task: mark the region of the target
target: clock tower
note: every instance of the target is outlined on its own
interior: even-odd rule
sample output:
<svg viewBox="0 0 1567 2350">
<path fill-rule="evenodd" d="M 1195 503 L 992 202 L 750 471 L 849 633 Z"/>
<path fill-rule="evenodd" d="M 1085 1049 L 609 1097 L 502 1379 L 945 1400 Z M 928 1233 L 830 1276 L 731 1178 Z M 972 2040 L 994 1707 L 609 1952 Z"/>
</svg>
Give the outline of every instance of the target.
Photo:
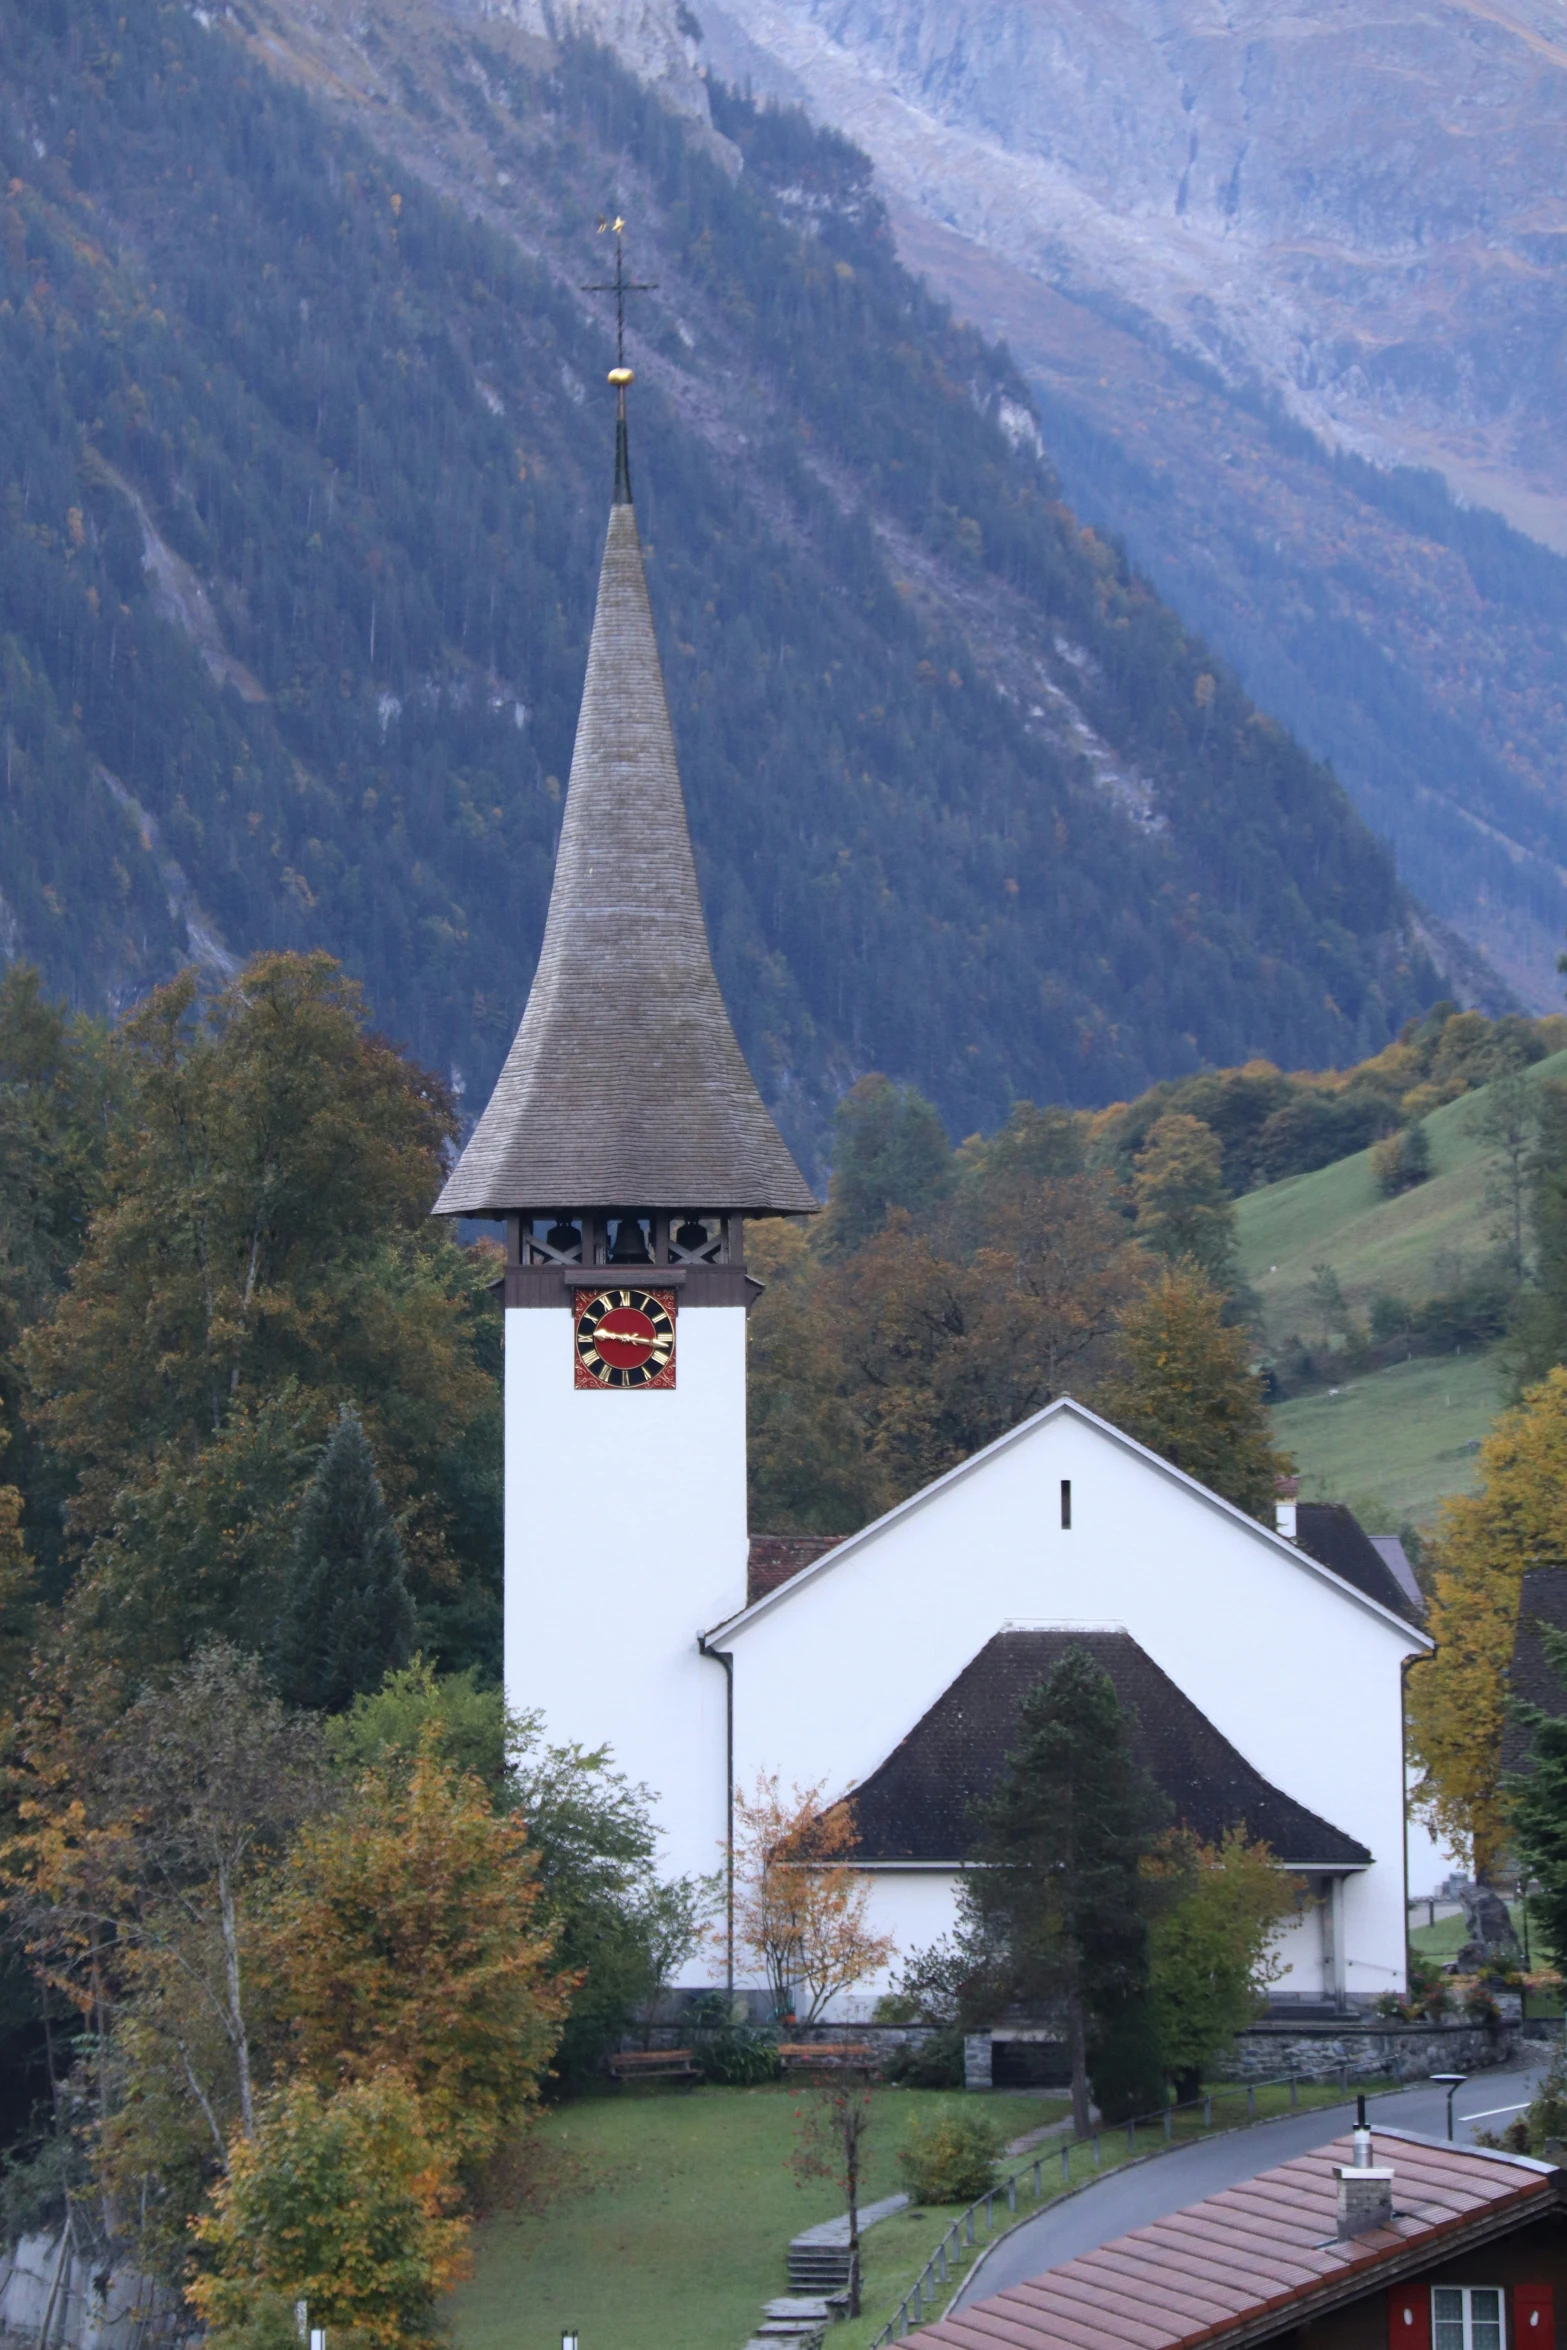
<svg viewBox="0 0 1567 2350">
<path fill-rule="evenodd" d="M 814 1212 L 818 1204 L 766 1112 L 735 1039 L 711 964 L 631 495 L 623 364 L 609 376 L 618 393 L 615 487 L 544 943 L 521 1026 L 491 1098 L 437 1203 L 436 1214 L 505 1218 L 505 1685 L 511 1707 L 542 1713 L 550 1742 L 612 1747 L 616 1766 L 650 1788 L 671 1872 L 712 1873 L 727 1829 L 726 1683 L 698 1636 L 745 1605 L 747 1575 L 745 1321 L 758 1286 L 744 1270 L 746 1219 Z"/>
</svg>

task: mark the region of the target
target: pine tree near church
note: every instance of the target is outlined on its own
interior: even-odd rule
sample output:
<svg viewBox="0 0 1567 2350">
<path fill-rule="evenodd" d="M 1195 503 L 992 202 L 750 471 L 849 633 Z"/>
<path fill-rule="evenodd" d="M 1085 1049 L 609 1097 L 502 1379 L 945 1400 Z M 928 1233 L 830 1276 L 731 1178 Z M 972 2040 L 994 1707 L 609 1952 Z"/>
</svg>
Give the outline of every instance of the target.
<svg viewBox="0 0 1567 2350">
<path fill-rule="evenodd" d="M 1081 2136 L 1090 2126 L 1090 2088 L 1107 2119 L 1147 2110 L 1160 2095 L 1163 2078 L 1149 1998 L 1149 1938 L 1142 1861 L 1162 1821 L 1163 1801 L 1131 1752 L 1130 1727 L 1108 1675 L 1085 1648 L 1073 1646 L 1023 1701 L 1018 1741 L 983 1812 L 981 1837 L 963 1888 L 975 1952 L 983 1951 L 1003 1997 L 1032 2015 L 1063 2014 L 1072 2069 L 1073 2123 Z"/>
<path fill-rule="evenodd" d="M 281 1683 L 290 1702 L 322 1711 L 340 1711 L 359 1692 L 379 1687 L 386 1671 L 408 1664 L 414 1640 L 415 1612 L 405 1578 L 402 1547 L 381 1487 L 370 1445 L 356 1413 L 345 1404 L 301 1505 L 280 1643 Z"/>
</svg>

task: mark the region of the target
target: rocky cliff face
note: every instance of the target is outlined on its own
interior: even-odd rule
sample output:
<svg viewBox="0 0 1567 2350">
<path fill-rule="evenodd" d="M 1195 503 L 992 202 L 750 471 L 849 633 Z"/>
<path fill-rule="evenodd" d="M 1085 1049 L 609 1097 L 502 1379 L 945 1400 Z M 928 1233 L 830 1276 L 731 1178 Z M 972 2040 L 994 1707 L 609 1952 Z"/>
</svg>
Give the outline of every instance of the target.
<svg viewBox="0 0 1567 2350">
<path fill-rule="evenodd" d="M 1051 453 L 1078 508 L 1122 535 L 1160 588 L 1236 664 L 1250 689 L 1334 763 L 1364 812 L 1395 843 L 1407 878 L 1541 1009 L 1557 999 L 1554 958 L 1567 908 L 1567 811 L 1558 752 L 1567 715 L 1567 568 L 1464 509 L 1488 507 L 1547 547 L 1567 548 L 1567 426 L 1562 403 L 1561 251 L 1567 220 L 1567 20 L 1540 0 L 1209 5 L 1209 0 L 702 0 L 707 55 L 718 72 L 803 104 L 871 152 L 905 253 L 974 322 L 1005 336 L 1034 383 Z M 1440 480 L 1416 485 L 1397 467 L 1435 468 Z"/>
<path fill-rule="evenodd" d="M 1279 388 L 1300 417 L 1403 461 L 1439 458 L 1468 482 L 1489 478 L 1499 504 L 1538 502 L 1535 518 L 1567 539 L 1567 435 L 1560 398 L 1562 243 L 1567 221 L 1567 24 L 1544 0 L 1382 0 L 1314 0 L 1286 11 L 1270 0 L 840 0 L 725 0 L 721 14 L 795 81 L 815 108 L 867 144 L 891 190 L 933 217 L 1056 285 L 1117 292 L 1235 380 L 1252 374 Z"/>
</svg>

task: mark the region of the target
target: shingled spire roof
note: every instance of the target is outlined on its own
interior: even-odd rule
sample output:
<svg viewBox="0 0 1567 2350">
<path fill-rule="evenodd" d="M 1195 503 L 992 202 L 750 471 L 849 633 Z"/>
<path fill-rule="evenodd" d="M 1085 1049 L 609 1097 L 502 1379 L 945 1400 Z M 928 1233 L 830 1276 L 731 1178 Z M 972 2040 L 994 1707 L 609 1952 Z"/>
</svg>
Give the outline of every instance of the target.
<svg viewBox="0 0 1567 2350">
<path fill-rule="evenodd" d="M 437 1214 L 490 1214 L 613 1206 L 760 1213 L 811 1213 L 818 1205 L 760 1099 L 731 1027 L 714 972 L 698 889 L 629 481 L 622 390 L 615 485 L 560 844 L 542 950 L 521 1026 L 490 1101 L 436 1205 Z"/>
</svg>

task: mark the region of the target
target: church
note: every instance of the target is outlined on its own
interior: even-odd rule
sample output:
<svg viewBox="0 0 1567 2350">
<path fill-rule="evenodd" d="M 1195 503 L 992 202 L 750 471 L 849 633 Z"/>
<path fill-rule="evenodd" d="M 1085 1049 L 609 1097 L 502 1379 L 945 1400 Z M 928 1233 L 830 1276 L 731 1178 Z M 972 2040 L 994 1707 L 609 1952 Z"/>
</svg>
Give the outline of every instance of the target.
<svg viewBox="0 0 1567 2350">
<path fill-rule="evenodd" d="M 905 1956 L 949 1929 L 968 1842 L 967 1814 L 1013 1742 L 1019 1701 L 1072 1641 L 1090 1648 L 1138 1716 L 1138 1751 L 1179 1818 L 1210 1840 L 1243 1822 L 1307 1888 L 1280 1946 L 1276 2004 L 1342 2013 L 1406 1987 L 1402 1672 L 1430 1646 L 1364 1535 L 1314 1556 L 1290 1516 L 1269 1530 L 1069 1398 L 1060 1399 L 871 1525 L 836 1544 L 751 1536 L 746 1517 L 746 1326 L 761 1286 L 745 1269 L 747 1224 L 818 1209 L 754 1085 L 730 1025 L 710 957 L 633 504 L 623 363 L 609 377 L 618 395 L 614 489 L 546 932 L 522 1024 L 495 1088 L 434 1212 L 505 1221 L 505 1684 L 511 1705 L 542 1713 L 551 1741 L 611 1747 L 618 1767 L 651 1789 L 669 1873 L 713 1876 L 733 1847 L 734 1797 L 764 1774 L 852 1798 L 873 1923 Z M 692 1979 L 747 1986 L 745 1959 L 720 1939 Z M 859 2016 L 886 1981 L 863 1984 L 839 2012 Z"/>
</svg>

